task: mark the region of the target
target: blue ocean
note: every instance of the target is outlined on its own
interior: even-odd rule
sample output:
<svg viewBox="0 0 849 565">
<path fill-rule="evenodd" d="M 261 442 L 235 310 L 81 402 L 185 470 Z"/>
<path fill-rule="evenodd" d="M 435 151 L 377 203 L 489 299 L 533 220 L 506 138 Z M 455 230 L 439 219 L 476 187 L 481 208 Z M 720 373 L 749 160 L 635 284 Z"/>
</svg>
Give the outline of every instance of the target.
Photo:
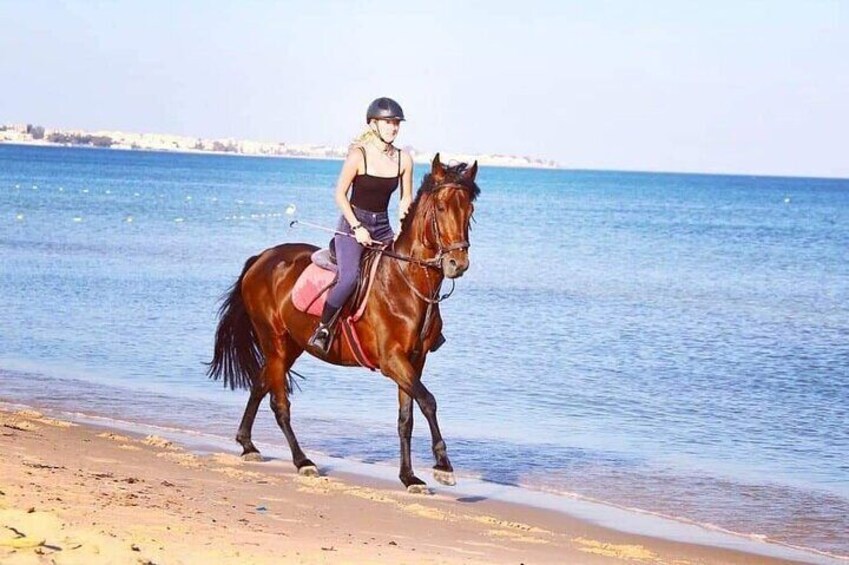
<svg viewBox="0 0 849 565">
<path fill-rule="evenodd" d="M 481 168 L 468 271 L 442 308 L 447 344 L 429 357 L 424 379 L 438 400 L 441 424 L 457 475 L 558 496 L 575 496 L 839 556 L 849 553 L 849 180 L 495 168 Z M 305 227 L 290 228 L 286 208 L 295 203 L 300 218 L 331 227 L 337 216 L 331 193 L 341 163 L 330 161 L 0 145 L 0 402 L 198 433 L 232 442 L 248 394 L 206 379 L 220 300 L 250 255 L 285 241 L 327 242 L 328 234 Z M 397 387 L 377 372 L 325 365 L 305 355 L 294 366 L 304 377 L 293 397 L 293 425 L 306 452 L 397 469 Z M 266 403 L 262 406 L 253 437 L 260 450 L 286 445 Z M 417 411 L 413 465 L 426 481 L 432 461 L 427 425 Z M 416 186 L 427 167 L 418 164 Z"/>
</svg>

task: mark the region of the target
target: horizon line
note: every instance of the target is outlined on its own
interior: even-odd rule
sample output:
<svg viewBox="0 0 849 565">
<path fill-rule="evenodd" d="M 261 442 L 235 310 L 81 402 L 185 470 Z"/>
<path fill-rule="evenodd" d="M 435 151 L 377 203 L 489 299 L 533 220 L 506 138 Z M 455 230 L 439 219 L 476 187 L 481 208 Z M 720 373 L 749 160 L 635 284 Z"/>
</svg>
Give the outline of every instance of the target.
<svg viewBox="0 0 849 565">
<path fill-rule="evenodd" d="M 295 148 L 327 148 L 337 151 L 341 146 L 325 143 L 293 143 L 284 141 L 274 142 L 230 137 L 208 138 L 192 135 L 100 129 L 90 130 L 75 128 L 49 128 L 28 122 L 18 123 L 0 123 L 0 145 L 97 149 L 149 152 L 243 157 L 281 158 L 316 160 L 344 160 L 345 156 L 341 154 L 272 154 L 244 152 L 229 150 L 222 150 L 157 147 L 95 146 L 90 144 L 63 142 L 53 142 L 46 139 L 26 139 L 12 140 L 3 138 L 2 133 L 12 127 L 20 133 L 20 128 L 43 128 L 45 133 L 69 133 L 95 136 L 109 133 L 133 136 L 160 136 L 174 138 L 193 139 L 199 141 L 241 143 L 261 145 L 267 144 Z M 495 153 L 466 153 L 455 151 L 422 151 L 410 145 L 405 146 L 418 157 L 439 154 L 451 157 L 460 156 L 478 160 L 479 166 L 484 167 L 587 172 L 649 174 L 752 177 L 825 180 L 846 181 L 849 176 L 834 176 L 819 174 L 788 174 L 753 172 L 720 172 L 716 171 L 615 168 L 567 167 L 556 161 L 533 157 Z M 416 161 L 422 163 L 430 162 L 429 158 Z M 517 162 L 498 162 L 499 159 Z"/>
</svg>

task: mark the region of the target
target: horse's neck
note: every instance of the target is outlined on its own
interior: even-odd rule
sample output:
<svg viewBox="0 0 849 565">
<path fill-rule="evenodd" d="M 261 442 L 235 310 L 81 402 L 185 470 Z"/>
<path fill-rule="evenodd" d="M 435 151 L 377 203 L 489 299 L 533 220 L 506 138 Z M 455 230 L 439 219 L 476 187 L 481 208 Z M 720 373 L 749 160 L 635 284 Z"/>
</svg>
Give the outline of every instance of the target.
<svg viewBox="0 0 849 565">
<path fill-rule="evenodd" d="M 424 239 L 427 228 L 427 219 L 428 195 L 422 195 L 415 203 L 413 208 L 410 211 L 410 215 L 404 223 L 403 227 L 394 247 L 396 252 L 404 255 L 411 256 L 421 259 L 429 259 L 436 255 L 436 252 L 428 247 Z"/>
<path fill-rule="evenodd" d="M 428 260 L 435 257 L 438 251 L 429 247 L 425 239 L 427 225 L 426 208 L 426 200 L 417 202 L 416 209 L 411 210 L 412 216 L 402 230 L 393 247 L 393 251 L 398 255 L 410 258 L 414 261 L 407 261 L 390 257 L 383 257 L 381 268 L 386 276 L 381 277 L 387 287 L 384 294 L 386 298 L 410 296 L 409 304 L 424 311 L 428 304 L 416 295 L 417 293 L 431 298 L 442 282 L 444 277 L 441 270 L 417 264 L 415 260 Z"/>
</svg>

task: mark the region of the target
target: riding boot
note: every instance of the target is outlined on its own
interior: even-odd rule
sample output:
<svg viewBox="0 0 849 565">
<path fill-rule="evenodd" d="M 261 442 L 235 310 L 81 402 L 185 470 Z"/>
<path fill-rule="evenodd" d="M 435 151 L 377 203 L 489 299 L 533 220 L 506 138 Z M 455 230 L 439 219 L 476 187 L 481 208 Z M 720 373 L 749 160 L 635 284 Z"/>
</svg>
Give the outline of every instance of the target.
<svg viewBox="0 0 849 565">
<path fill-rule="evenodd" d="M 308 341 L 308 345 L 317 349 L 323 354 L 327 354 L 332 343 L 333 337 L 333 328 L 341 308 L 334 307 L 328 303 L 325 303 L 321 319 L 314 333 Z"/>
</svg>

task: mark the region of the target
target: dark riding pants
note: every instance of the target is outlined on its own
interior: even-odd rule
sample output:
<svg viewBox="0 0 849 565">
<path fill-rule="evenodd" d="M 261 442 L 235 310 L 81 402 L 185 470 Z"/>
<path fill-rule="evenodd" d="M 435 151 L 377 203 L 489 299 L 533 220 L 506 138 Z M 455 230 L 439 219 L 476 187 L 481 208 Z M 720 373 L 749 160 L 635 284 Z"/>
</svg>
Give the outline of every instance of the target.
<svg viewBox="0 0 849 565">
<path fill-rule="evenodd" d="M 329 291 L 326 302 L 335 309 L 342 307 L 356 287 L 360 270 L 360 261 L 365 248 L 357 242 L 355 238 L 347 235 L 334 235 L 334 244 L 338 269 L 336 285 Z M 352 206 L 355 215 L 358 220 L 368 231 L 373 240 L 383 243 L 390 243 L 395 236 L 389 221 L 388 212 L 373 212 Z M 337 226 L 338 231 L 347 234 L 354 234 L 347 220 L 342 215 Z"/>
</svg>

